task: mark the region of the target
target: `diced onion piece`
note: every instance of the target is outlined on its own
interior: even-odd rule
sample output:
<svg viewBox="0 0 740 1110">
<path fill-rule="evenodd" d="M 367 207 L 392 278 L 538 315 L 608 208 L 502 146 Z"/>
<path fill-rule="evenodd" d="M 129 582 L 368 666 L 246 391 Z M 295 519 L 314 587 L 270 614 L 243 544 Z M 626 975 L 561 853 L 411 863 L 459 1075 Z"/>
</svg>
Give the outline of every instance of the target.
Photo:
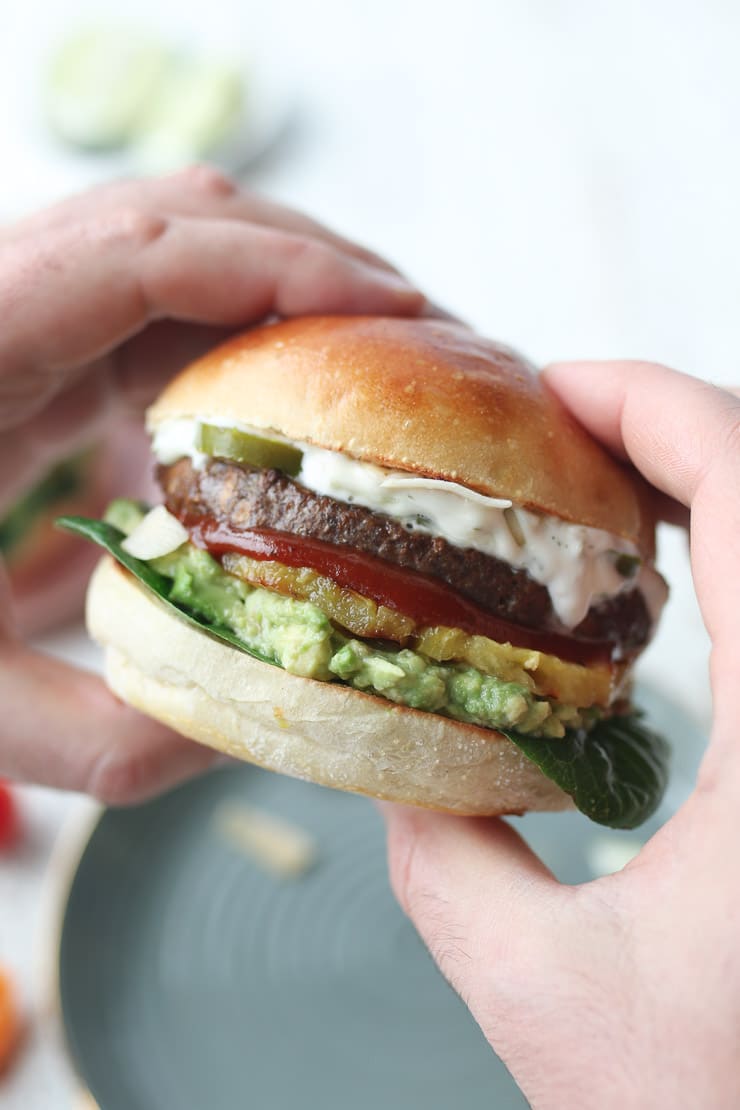
<svg viewBox="0 0 740 1110">
<path fill-rule="evenodd" d="M 411 489 L 426 489 L 437 490 L 461 496 L 477 503 L 484 504 L 492 508 L 510 508 L 512 504 L 511 500 L 495 498 L 481 494 L 464 486 L 441 479 L 436 479 L 419 476 L 404 476 L 391 474 L 380 483 L 382 487 L 388 488 Z"/>
<path fill-rule="evenodd" d="M 283 878 L 297 878 L 313 866 L 317 855 L 315 841 L 306 830 L 277 816 L 243 803 L 222 803 L 218 808 L 215 816 L 217 827 L 222 836 L 249 858 L 269 872 Z"/>
<path fill-rule="evenodd" d="M 150 560 L 170 553 L 178 548 L 189 539 L 188 532 L 178 520 L 163 505 L 159 505 L 150 511 L 120 546 L 129 554 L 143 560 Z"/>
</svg>

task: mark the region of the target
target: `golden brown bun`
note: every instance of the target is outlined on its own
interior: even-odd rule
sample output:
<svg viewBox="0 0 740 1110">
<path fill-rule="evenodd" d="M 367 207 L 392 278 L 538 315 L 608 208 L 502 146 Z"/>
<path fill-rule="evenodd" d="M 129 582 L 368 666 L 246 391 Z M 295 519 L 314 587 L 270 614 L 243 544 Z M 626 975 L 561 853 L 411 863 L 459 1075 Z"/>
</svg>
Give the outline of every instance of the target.
<svg viewBox="0 0 740 1110">
<path fill-rule="evenodd" d="M 234 756 L 289 775 L 340 789 L 462 814 L 485 815 L 571 808 L 571 800 L 508 740 L 494 731 L 452 721 L 437 715 L 403 708 L 346 687 L 289 675 L 203 633 L 177 617 L 108 556 L 96 569 L 88 594 L 87 617 L 90 634 L 105 647 L 106 678 L 113 691 L 130 704 L 190 738 Z"/>
<path fill-rule="evenodd" d="M 526 362 L 510 350 L 482 338 L 460 325 L 430 320 L 362 317 L 306 317 L 256 328 L 225 343 L 188 368 L 174 380 L 148 412 L 151 429 L 168 417 L 197 416 L 276 430 L 292 439 L 344 452 L 359 459 L 439 477 L 571 521 L 606 530 L 636 542 L 645 558 L 654 554 L 654 524 L 645 487 L 598 446 L 552 396 Z"/>
</svg>

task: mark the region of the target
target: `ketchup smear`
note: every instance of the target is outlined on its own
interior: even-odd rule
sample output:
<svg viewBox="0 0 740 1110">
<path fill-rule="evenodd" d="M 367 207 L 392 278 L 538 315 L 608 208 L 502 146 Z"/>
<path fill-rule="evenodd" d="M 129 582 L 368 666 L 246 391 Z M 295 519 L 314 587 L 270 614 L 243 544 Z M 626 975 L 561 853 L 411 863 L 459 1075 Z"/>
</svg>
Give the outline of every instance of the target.
<svg viewBox="0 0 740 1110">
<path fill-rule="evenodd" d="M 607 641 L 579 639 L 558 633 L 529 628 L 512 623 L 480 608 L 447 585 L 430 576 L 403 568 L 352 549 L 347 549 L 312 538 L 268 530 L 237 530 L 210 516 L 181 518 L 195 545 L 217 557 L 233 551 L 260 560 L 273 560 L 292 567 L 308 567 L 329 578 L 338 584 L 408 616 L 424 627 L 443 625 L 490 638 L 501 643 L 508 643 L 583 663 L 611 659 L 613 645 Z"/>
</svg>

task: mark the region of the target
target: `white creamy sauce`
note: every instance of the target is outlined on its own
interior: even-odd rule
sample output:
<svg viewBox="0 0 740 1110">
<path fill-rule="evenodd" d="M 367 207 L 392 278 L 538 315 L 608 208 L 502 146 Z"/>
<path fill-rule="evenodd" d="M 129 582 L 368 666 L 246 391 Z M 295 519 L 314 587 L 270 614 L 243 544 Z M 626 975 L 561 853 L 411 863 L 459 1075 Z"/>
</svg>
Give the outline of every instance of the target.
<svg viewBox="0 0 740 1110">
<path fill-rule="evenodd" d="M 632 542 L 597 529 L 571 523 L 513 505 L 510 501 L 488 497 L 452 482 L 393 471 L 307 444 L 295 443 L 303 453 L 302 467 L 295 480 L 311 491 L 389 515 L 411 530 L 441 537 L 457 547 L 472 548 L 528 572 L 531 577 L 548 589 L 556 615 L 567 628 L 578 626 L 594 603 L 638 584 L 645 596 L 651 615 L 655 620 L 665 599 L 666 585 L 654 569 L 642 565 L 638 577 L 625 578 L 615 569 L 615 552 L 636 556 L 638 551 Z M 152 448 L 159 461 L 167 466 L 182 457 L 189 456 L 197 468 L 203 466 L 206 456 L 196 449 L 198 422 L 191 419 L 173 419 L 162 423 L 156 431 Z M 236 426 L 238 430 L 286 442 L 285 437 L 266 429 Z M 233 423 L 207 417 L 207 423 L 234 427 Z"/>
<path fill-rule="evenodd" d="M 185 457 L 189 457 L 197 468 L 201 468 L 208 457 L 195 447 L 199 423 L 190 418 L 164 420 L 157 428 L 153 438 L 152 446 L 153 452 L 160 463 L 164 465 L 171 465 L 179 459 Z"/>
</svg>

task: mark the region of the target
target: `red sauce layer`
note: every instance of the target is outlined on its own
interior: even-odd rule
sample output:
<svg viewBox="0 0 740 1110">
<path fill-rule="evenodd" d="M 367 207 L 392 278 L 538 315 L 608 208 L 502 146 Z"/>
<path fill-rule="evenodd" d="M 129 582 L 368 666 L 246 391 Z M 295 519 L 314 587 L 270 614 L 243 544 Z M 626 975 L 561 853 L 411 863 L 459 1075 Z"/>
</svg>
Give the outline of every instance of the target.
<svg viewBox="0 0 740 1110">
<path fill-rule="evenodd" d="M 508 621 L 479 607 L 439 580 L 350 549 L 294 534 L 265 530 L 238 530 L 211 517 L 185 517 L 182 522 L 188 530 L 194 544 L 218 558 L 229 552 L 241 553 L 256 559 L 276 561 L 291 567 L 307 567 L 331 579 L 340 586 L 352 590 L 412 618 L 422 627 L 444 626 L 458 628 L 470 634 L 485 636 L 499 642 L 540 651 L 579 663 L 611 660 L 613 646 L 610 642 L 580 639 L 560 633 L 528 628 Z"/>
</svg>

